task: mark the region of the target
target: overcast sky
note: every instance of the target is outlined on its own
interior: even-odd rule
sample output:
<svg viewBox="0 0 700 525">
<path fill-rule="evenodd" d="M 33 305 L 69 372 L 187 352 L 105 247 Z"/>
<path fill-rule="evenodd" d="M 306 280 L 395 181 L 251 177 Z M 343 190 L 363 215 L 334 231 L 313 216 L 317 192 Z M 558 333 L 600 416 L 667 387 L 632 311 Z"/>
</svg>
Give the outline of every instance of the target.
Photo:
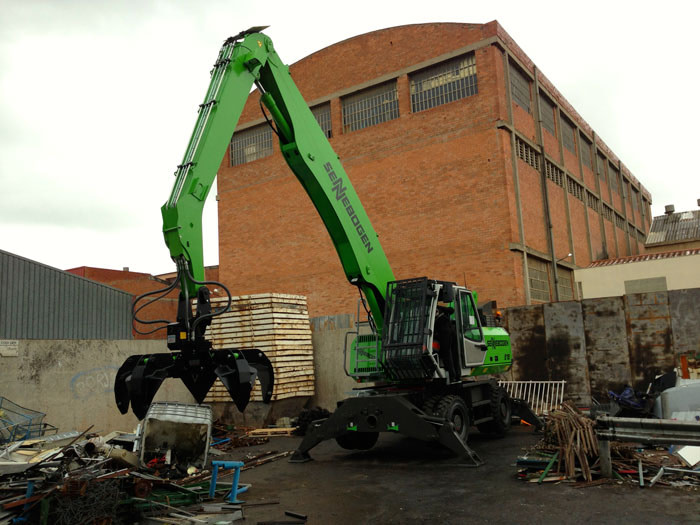
<svg viewBox="0 0 700 525">
<path fill-rule="evenodd" d="M 64 269 L 85 265 L 157 273 L 175 270 L 161 235 L 160 208 L 167 198 L 209 80 L 209 72 L 224 38 L 254 25 L 271 25 L 267 31 L 283 60 L 290 64 L 334 42 L 370 31 L 410 23 L 441 22 L 483 23 L 496 19 L 653 195 L 652 214 L 661 215 L 665 204 L 674 203 L 677 211 L 696 209 L 700 191 L 697 123 L 700 119 L 698 51 L 698 1 L 501 1 L 383 2 L 360 0 L 350 2 L 312 1 L 190 1 L 0 0 L 0 249 Z M 205 210 L 205 264 L 218 264 L 215 189 Z M 381 56 L 368 56 L 366 60 L 381 60 Z"/>
</svg>

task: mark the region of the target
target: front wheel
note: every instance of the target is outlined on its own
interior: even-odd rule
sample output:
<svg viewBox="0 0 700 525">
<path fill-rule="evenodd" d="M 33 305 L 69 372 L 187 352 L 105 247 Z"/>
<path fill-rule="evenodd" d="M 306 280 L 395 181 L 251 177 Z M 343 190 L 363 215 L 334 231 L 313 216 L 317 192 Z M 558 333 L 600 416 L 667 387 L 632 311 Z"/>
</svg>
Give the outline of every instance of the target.
<svg viewBox="0 0 700 525">
<path fill-rule="evenodd" d="M 453 424 L 455 432 L 463 443 L 467 443 L 468 432 L 471 425 L 469 410 L 465 402 L 461 397 L 454 395 L 447 395 L 440 400 L 435 409 L 435 415 L 444 419 Z"/>
</svg>

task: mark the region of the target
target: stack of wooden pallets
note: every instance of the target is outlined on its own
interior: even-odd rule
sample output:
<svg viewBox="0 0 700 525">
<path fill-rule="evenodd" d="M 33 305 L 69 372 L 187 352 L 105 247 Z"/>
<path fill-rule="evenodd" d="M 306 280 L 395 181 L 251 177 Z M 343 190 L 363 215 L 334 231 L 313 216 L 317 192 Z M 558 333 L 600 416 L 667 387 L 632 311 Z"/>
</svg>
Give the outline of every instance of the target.
<svg viewBox="0 0 700 525">
<path fill-rule="evenodd" d="M 214 318 L 207 332 L 207 338 L 212 341 L 213 349 L 236 348 L 254 348 L 263 351 L 270 360 L 274 368 L 275 382 L 272 401 L 301 396 L 312 396 L 314 392 L 314 372 L 312 338 L 307 307 L 306 296 L 270 293 L 233 297 L 230 311 Z M 230 401 L 230 396 L 218 378 L 204 402 Z M 260 387 L 257 381 L 250 398 L 254 401 L 261 401 Z M 217 309 L 225 304 L 225 299 L 212 299 L 212 306 Z"/>
</svg>

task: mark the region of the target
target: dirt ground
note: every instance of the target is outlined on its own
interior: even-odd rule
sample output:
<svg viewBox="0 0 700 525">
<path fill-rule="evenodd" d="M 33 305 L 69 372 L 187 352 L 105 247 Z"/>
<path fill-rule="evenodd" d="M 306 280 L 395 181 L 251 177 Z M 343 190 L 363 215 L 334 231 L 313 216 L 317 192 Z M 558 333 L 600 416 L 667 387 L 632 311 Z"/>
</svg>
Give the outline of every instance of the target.
<svg viewBox="0 0 700 525">
<path fill-rule="evenodd" d="M 567 483 L 537 485 L 516 479 L 515 459 L 541 438 L 526 427 L 513 427 L 512 432 L 504 439 L 491 439 L 476 433 L 470 437 L 470 444 L 487 463 L 477 469 L 456 465 L 450 452 L 437 446 L 391 434 L 382 433 L 375 448 L 365 452 L 343 450 L 333 441 L 323 442 L 310 452 L 315 461 L 302 464 L 289 464 L 285 458 L 242 472 L 240 482 L 253 484 L 240 498 L 251 504 L 280 501 L 276 504 L 244 507 L 245 523 L 294 521 L 283 514 L 286 510 L 307 515 L 309 524 L 329 524 L 498 523 L 700 523 L 700 492 L 657 486 L 642 489 L 629 485 L 610 485 L 576 489 Z M 227 458 L 245 461 L 244 454 L 270 450 L 294 450 L 302 438 L 290 437 L 274 437 L 265 445 L 236 450 Z"/>
</svg>

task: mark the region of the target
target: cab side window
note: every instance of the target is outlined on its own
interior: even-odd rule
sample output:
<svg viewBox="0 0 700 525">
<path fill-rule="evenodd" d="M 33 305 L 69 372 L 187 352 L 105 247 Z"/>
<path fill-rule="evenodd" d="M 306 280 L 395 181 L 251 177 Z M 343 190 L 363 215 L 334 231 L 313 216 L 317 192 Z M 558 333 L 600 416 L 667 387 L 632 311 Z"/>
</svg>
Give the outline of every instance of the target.
<svg viewBox="0 0 700 525">
<path fill-rule="evenodd" d="M 460 292 L 461 326 L 461 332 L 464 338 L 476 342 L 481 342 L 483 338 L 478 322 L 477 310 L 476 309 L 471 294 Z"/>
</svg>

